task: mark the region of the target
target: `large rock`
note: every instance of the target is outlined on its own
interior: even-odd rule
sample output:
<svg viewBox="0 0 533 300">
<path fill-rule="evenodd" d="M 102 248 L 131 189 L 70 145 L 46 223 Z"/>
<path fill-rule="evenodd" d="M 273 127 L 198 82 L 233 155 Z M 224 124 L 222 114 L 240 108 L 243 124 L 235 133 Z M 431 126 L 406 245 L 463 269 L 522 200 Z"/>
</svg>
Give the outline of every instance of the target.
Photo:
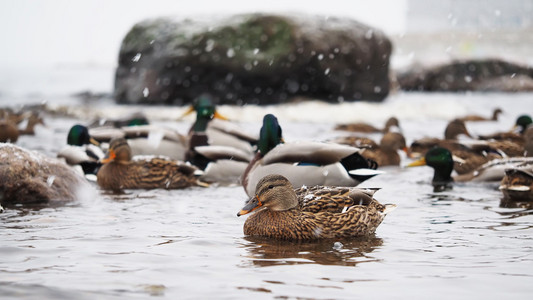
<svg viewBox="0 0 533 300">
<path fill-rule="evenodd" d="M 309 97 L 327 100 L 332 102 L 361 99 L 378 101 L 385 98 L 389 91 L 388 69 L 391 52 L 391 42 L 382 32 L 350 19 L 327 17 L 265 15 L 261 14 L 250 14 L 233 16 L 218 20 L 188 19 L 181 20 L 165 19 L 148 20 L 135 25 L 125 37 L 121 46 L 115 84 L 115 97 L 118 103 L 185 104 L 203 93 L 210 93 L 216 97 L 219 103 L 232 104 L 256 103 L 261 104 L 282 103 L 293 97 Z"/>
<path fill-rule="evenodd" d="M 397 79 L 402 90 L 415 91 L 501 91 L 506 92 L 529 91 L 533 91 L 533 69 L 531 68 L 495 59 L 488 59 L 484 60 L 473 60 L 457 61 L 447 64 L 434 67 L 422 68 L 414 68 L 398 75 Z"/>
</svg>

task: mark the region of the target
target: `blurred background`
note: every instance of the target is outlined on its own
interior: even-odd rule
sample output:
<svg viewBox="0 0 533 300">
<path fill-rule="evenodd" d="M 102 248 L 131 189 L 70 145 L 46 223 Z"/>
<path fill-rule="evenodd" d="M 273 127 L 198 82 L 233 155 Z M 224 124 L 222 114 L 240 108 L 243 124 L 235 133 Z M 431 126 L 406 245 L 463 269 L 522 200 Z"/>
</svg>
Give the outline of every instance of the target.
<svg viewBox="0 0 533 300">
<path fill-rule="evenodd" d="M 533 59 L 530 54 L 533 43 L 533 1 L 527 0 L 498 1 L 494 0 L 452 0 L 434 1 L 412 0 L 379 0 L 375 1 L 345 0 L 315 1 L 289 1 L 275 0 L 262 2 L 233 0 L 223 1 L 119 0 L 115 1 L 93 0 L 70 1 L 22 0 L 14 1 L 0 0 L 0 40 L 2 40 L 0 68 L 0 101 L 17 98 L 50 98 L 85 91 L 110 93 L 113 88 L 113 80 L 121 41 L 135 23 L 148 18 L 167 16 L 221 15 L 248 12 L 290 12 L 349 17 L 384 31 L 393 42 L 392 69 L 403 69 L 415 64 L 433 64 L 459 58 L 478 58 L 495 57 L 522 64 L 533 65 Z"/>
</svg>

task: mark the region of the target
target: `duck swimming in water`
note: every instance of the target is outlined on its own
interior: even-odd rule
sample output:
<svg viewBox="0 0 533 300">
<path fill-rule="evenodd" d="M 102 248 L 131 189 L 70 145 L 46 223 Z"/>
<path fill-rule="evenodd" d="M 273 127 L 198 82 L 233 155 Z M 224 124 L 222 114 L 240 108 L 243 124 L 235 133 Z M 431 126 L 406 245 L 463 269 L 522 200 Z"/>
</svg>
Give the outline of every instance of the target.
<svg viewBox="0 0 533 300">
<path fill-rule="evenodd" d="M 332 143 L 313 142 L 305 141 L 300 142 L 284 143 L 282 136 L 282 130 L 276 117 L 270 113 L 263 117 L 263 125 L 260 131 L 260 137 L 258 143 L 258 150 L 254 158 L 243 173 L 242 182 L 244 188 L 249 196 L 253 195 L 257 183 L 268 174 L 280 174 L 286 177 L 294 186 L 299 187 L 303 185 L 309 186 L 320 185 L 343 186 L 355 186 L 365 180 L 383 172 L 375 169 L 379 166 L 374 161 L 366 159 L 360 154 L 361 150 L 358 148 Z"/>
<path fill-rule="evenodd" d="M 309 188 L 305 187 L 295 190 L 288 179 L 278 174 L 271 174 L 261 179 L 258 183 L 253 196 L 237 215 L 239 216 L 254 212 L 245 222 L 243 230 L 245 235 L 296 241 L 338 238 L 350 238 L 373 234 L 384 218 L 386 214 L 397 206 L 390 204 L 383 205 L 373 198 L 374 190 L 349 187 L 331 187 L 317 186 Z"/>
</svg>

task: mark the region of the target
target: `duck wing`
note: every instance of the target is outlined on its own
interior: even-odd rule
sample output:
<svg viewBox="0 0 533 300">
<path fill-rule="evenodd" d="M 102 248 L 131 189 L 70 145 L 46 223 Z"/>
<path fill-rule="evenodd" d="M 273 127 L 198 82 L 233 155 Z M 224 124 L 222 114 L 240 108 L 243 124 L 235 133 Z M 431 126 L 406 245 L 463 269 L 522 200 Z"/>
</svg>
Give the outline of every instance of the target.
<svg viewBox="0 0 533 300">
<path fill-rule="evenodd" d="M 301 142 L 297 142 L 281 144 L 277 146 L 266 154 L 263 158 L 263 164 L 284 163 L 304 163 L 320 165 L 327 165 L 339 162 L 344 158 L 354 153 L 358 153 L 360 149 L 344 145 L 329 143 L 313 142 L 303 141 Z"/>
</svg>

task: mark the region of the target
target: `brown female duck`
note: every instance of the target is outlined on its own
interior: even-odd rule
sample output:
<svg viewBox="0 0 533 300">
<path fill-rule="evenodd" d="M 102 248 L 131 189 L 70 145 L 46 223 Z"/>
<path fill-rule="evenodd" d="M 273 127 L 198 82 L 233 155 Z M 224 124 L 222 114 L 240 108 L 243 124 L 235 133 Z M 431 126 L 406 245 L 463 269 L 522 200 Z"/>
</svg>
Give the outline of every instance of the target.
<svg viewBox="0 0 533 300">
<path fill-rule="evenodd" d="M 461 120 L 467 122 L 489 121 L 496 121 L 498 120 L 498 116 L 503 112 L 500 108 L 497 108 L 493 110 L 492 117 L 488 118 L 483 116 L 477 115 L 469 115 L 459 118 Z"/>
<path fill-rule="evenodd" d="M 391 204 L 383 205 L 373 198 L 374 190 L 353 188 L 316 186 L 312 188 L 303 187 L 295 191 L 288 179 L 278 174 L 272 174 L 261 179 L 257 185 L 255 194 L 241 210 L 237 215 L 243 215 L 256 210 L 244 223 L 244 234 L 248 235 L 288 240 L 311 240 L 333 238 L 348 238 L 373 234 L 388 212 L 396 206 Z"/>
<path fill-rule="evenodd" d="M 406 142 L 404 136 L 398 132 L 389 132 L 384 134 L 379 144 L 379 145 L 370 139 L 365 137 L 359 137 L 349 136 L 336 139 L 334 142 L 348 145 L 362 149 L 361 155 L 366 158 L 375 161 L 380 167 L 385 166 L 398 166 L 402 160 L 397 150 L 402 150 L 407 152 Z"/>
<path fill-rule="evenodd" d="M 174 161 L 163 158 L 139 159 L 132 160 L 131 150 L 127 142 L 124 138 L 118 138 L 111 141 L 108 153 L 108 157 L 102 161 L 104 164 L 99 170 L 97 174 L 97 182 L 101 188 L 117 191 L 124 189 L 153 189 L 157 188 L 172 189 L 177 189 L 204 184 L 198 181 L 196 174 L 198 168 L 178 161 Z"/>
<path fill-rule="evenodd" d="M 505 170 L 505 175 L 502 180 L 499 188 L 502 192 L 505 199 L 516 201 L 533 201 L 533 161 L 529 161 Z"/>
<path fill-rule="evenodd" d="M 14 118 L 10 116 L 0 119 L 0 142 L 6 143 L 4 142 L 16 143 L 20 135 L 34 135 L 35 133 L 34 129 L 37 124 L 45 125 L 41 117 L 34 113 L 30 113 L 27 117 L 20 120 Z M 16 124 L 21 122 L 26 119 L 27 121 L 26 127 L 23 129 L 19 129 Z"/>
<path fill-rule="evenodd" d="M 358 123 L 340 124 L 335 127 L 335 130 L 339 130 L 355 132 L 370 133 L 376 133 L 380 132 L 385 133 L 390 131 L 393 126 L 399 128 L 399 122 L 396 117 L 392 117 L 387 120 L 383 129 L 377 128 L 369 124 L 363 123 Z"/>
<path fill-rule="evenodd" d="M 435 147 L 440 147 L 448 149 L 451 153 L 455 162 L 453 168 L 458 174 L 463 174 L 470 173 L 491 160 L 501 158 L 504 153 L 500 147 L 503 145 L 493 142 L 489 143 L 485 141 L 467 140 L 458 140 L 459 136 L 463 136 L 472 137 L 465 125 L 464 121 L 458 119 L 454 119 L 448 123 L 444 133 L 445 139 L 431 138 L 424 138 L 414 141 L 411 145 L 409 151 L 409 157 L 418 158 L 423 156 L 431 149 Z"/>
</svg>

